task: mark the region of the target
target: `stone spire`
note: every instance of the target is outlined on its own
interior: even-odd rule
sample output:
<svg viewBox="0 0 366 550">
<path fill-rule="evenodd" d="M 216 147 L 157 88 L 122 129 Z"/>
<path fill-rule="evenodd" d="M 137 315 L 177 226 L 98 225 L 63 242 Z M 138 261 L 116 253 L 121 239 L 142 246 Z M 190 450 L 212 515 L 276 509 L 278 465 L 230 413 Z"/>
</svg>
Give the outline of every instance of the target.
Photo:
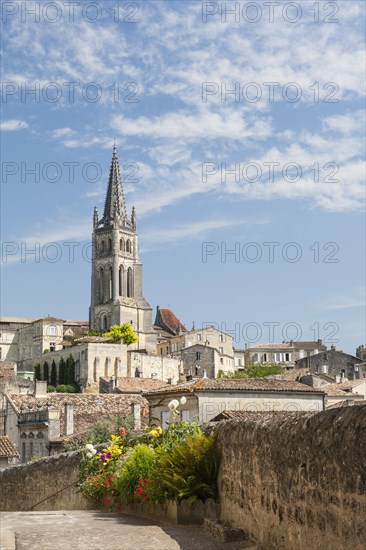
<svg viewBox="0 0 366 550">
<path fill-rule="evenodd" d="M 119 165 L 116 149 L 116 144 L 114 144 L 113 153 L 110 171 L 108 186 L 105 202 L 104 213 L 102 221 L 104 227 L 112 225 L 118 225 L 125 226 L 127 216 Z"/>
</svg>

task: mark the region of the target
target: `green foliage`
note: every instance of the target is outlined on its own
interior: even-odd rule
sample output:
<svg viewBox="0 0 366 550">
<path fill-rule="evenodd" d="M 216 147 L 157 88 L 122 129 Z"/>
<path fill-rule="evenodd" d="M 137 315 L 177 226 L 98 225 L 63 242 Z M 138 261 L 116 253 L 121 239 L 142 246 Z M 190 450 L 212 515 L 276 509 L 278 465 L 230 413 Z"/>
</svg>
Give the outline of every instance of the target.
<svg viewBox="0 0 366 550">
<path fill-rule="evenodd" d="M 223 375 L 224 378 L 238 379 L 239 378 L 248 378 L 264 377 L 278 374 L 282 374 L 283 370 L 281 366 L 275 363 L 266 363 L 262 364 L 260 363 L 248 365 L 244 368 L 233 373 Z"/>
<path fill-rule="evenodd" d="M 46 349 L 42 352 L 45 354 L 50 352 L 50 350 L 48 349 Z"/>
<path fill-rule="evenodd" d="M 87 437 L 87 441 L 92 444 L 96 445 L 104 443 L 109 439 L 111 433 L 116 433 L 120 427 L 124 428 L 126 432 L 127 442 L 129 439 L 129 437 L 134 425 L 134 419 L 133 415 L 130 415 L 126 417 L 117 416 L 113 417 L 108 417 L 100 420 L 94 424 Z"/>
<path fill-rule="evenodd" d="M 123 504 L 129 504 L 136 500 L 137 493 L 141 485 L 140 480 L 146 481 L 151 483 L 154 478 L 156 461 L 156 451 L 152 447 L 145 444 L 139 444 L 128 450 L 125 459 L 121 463 L 121 469 L 116 481 L 116 489 L 117 493 L 120 497 Z"/>
<path fill-rule="evenodd" d="M 55 391 L 58 393 L 77 393 L 78 389 L 75 385 L 71 385 L 61 384 L 57 386 L 56 385 Z"/>
<path fill-rule="evenodd" d="M 37 363 L 34 368 L 34 372 L 35 380 L 40 381 L 42 380 L 41 373 L 41 365 L 38 363 Z"/>
<path fill-rule="evenodd" d="M 217 486 L 216 481 L 219 463 L 218 455 L 215 444 L 215 434 L 213 433 L 208 437 L 201 433 L 196 434 L 177 444 L 168 451 L 160 455 L 157 467 L 156 480 L 159 486 L 164 490 L 167 497 L 180 500 L 187 499 L 190 503 L 199 499 L 204 501 L 208 498 L 212 498 L 217 499 Z"/>
<path fill-rule="evenodd" d="M 65 361 L 62 356 L 59 363 L 59 379 L 58 381 L 60 385 L 64 385 L 66 382 L 66 365 Z"/>
<path fill-rule="evenodd" d="M 185 443 L 189 439 L 198 435 L 202 433 L 199 424 L 192 422 L 177 422 L 175 423 L 170 423 L 167 429 L 163 431 L 161 437 L 158 442 L 160 448 L 160 452 L 170 452 L 173 447 L 179 443 Z"/>
<path fill-rule="evenodd" d="M 65 383 L 69 385 L 73 385 L 75 381 L 75 362 L 73 356 L 70 354 L 66 361 L 65 370 Z"/>
<path fill-rule="evenodd" d="M 56 387 L 57 383 L 57 370 L 55 360 L 53 360 L 51 366 L 51 373 L 50 380 L 51 386 L 52 386 Z"/>
<path fill-rule="evenodd" d="M 217 378 L 222 378 L 224 374 L 223 370 L 221 369 L 220 368 L 217 374 Z"/>
<path fill-rule="evenodd" d="M 51 393 L 52 392 L 56 392 L 56 387 L 53 385 L 49 385 L 47 388 L 47 392 Z"/>
<path fill-rule="evenodd" d="M 103 333 L 103 336 L 112 338 L 112 343 L 118 343 L 122 342 L 124 344 L 129 345 L 138 341 L 138 338 L 132 328 L 130 324 L 126 323 L 119 326 L 115 325 L 111 326 L 108 332 Z"/>
<path fill-rule="evenodd" d="M 101 332 L 96 329 L 91 329 L 86 332 L 87 337 L 88 336 L 100 336 L 101 334 Z"/>
<path fill-rule="evenodd" d="M 49 364 L 46 360 L 43 365 L 43 380 L 49 383 Z"/>
</svg>

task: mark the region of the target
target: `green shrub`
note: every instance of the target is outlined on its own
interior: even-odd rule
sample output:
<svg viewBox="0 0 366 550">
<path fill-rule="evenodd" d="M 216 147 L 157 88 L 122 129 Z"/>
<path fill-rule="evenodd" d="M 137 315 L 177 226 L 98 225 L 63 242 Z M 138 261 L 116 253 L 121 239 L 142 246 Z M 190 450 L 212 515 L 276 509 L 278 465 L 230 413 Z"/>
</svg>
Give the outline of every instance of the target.
<svg viewBox="0 0 366 550">
<path fill-rule="evenodd" d="M 61 385 L 56 386 L 56 392 L 59 393 L 66 393 L 67 391 L 67 386 L 63 384 L 59 384 Z"/>
<path fill-rule="evenodd" d="M 121 469 L 117 473 L 116 490 L 123 504 L 129 504 L 137 500 L 143 495 L 150 500 L 157 500 L 151 497 L 151 493 L 146 491 L 150 487 L 155 484 L 156 452 L 152 447 L 144 444 L 139 444 L 128 450 L 124 459 L 120 462 Z M 155 489 L 151 488 L 152 492 Z"/>
<path fill-rule="evenodd" d="M 50 384 L 47 388 L 47 392 L 56 392 L 56 387 L 51 385 Z"/>
<path fill-rule="evenodd" d="M 208 437 L 201 433 L 197 433 L 189 437 L 184 441 L 173 446 L 168 452 L 164 452 L 159 458 L 157 467 L 156 480 L 163 490 L 168 498 L 181 500 L 186 499 L 190 502 L 197 500 L 205 501 L 208 498 L 212 498 L 217 499 L 217 477 L 219 461 L 218 455 L 215 443 L 215 434 L 213 433 Z"/>
</svg>

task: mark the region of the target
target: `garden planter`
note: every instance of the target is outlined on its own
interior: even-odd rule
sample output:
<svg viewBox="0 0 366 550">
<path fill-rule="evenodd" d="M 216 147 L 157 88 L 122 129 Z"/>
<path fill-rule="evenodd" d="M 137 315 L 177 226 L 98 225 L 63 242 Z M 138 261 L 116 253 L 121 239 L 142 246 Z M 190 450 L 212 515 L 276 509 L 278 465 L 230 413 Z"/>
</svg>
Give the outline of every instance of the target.
<svg viewBox="0 0 366 550">
<path fill-rule="evenodd" d="M 186 501 L 179 502 L 172 500 L 166 500 L 163 504 L 143 503 L 135 503 L 129 506 L 122 507 L 120 511 L 123 514 L 132 515 L 148 519 L 177 524 L 202 524 L 205 519 L 217 520 L 220 516 L 220 505 L 210 498 L 204 502 L 197 501 L 190 504 Z"/>
</svg>

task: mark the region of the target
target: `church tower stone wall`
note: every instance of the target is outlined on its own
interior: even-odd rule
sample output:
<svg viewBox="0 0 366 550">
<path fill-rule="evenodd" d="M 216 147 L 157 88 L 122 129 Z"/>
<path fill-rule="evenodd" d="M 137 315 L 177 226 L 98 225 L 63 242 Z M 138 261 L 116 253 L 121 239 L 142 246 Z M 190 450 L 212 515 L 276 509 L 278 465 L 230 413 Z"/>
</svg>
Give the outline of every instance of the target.
<svg viewBox="0 0 366 550">
<path fill-rule="evenodd" d="M 130 219 L 127 215 L 116 147 L 114 147 L 103 216 L 99 220 L 97 208 L 94 209 L 93 222 L 92 251 L 92 268 L 90 322 L 90 327 L 99 330 L 106 330 L 111 326 L 117 324 L 130 323 L 139 338 L 137 343 L 129 347 L 129 349 L 145 350 L 149 353 L 156 354 L 156 336 L 152 324 L 152 309 L 143 296 L 142 283 L 142 266 L 138 256 L 138 237 L 136 229 L 136 213 L 133 207 Z"/>
</svg>

